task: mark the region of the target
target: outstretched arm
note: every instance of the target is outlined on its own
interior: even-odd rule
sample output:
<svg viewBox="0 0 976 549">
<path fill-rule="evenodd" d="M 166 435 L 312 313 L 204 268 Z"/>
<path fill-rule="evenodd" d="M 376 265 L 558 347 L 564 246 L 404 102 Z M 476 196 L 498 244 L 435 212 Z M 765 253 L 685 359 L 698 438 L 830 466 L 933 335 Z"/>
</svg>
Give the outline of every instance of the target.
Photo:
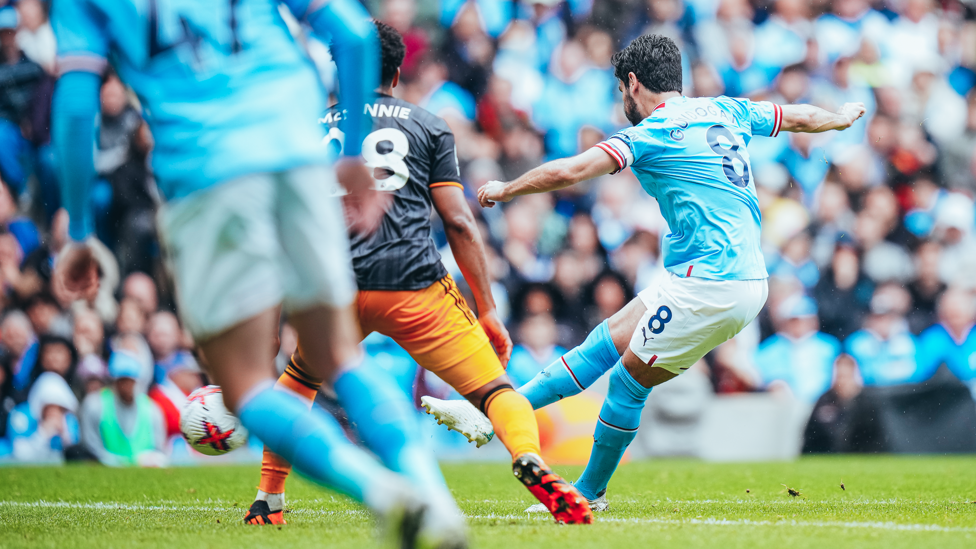
<svg viewBox="0 0 976 549">
<path fill-rule="evenodd" d="M 512 342 L 507 330 L 497 314 L 495 302 L 492 297 L 484 244 L 472 213 L 465 199 L 463 190 L 455 186 L 448 185 L 431 188 L 432 202 L 444 224 L 446 235 L 455 259 L 474 296 L 478 312 L 479 320 L 500 357 L 503 366 L 507 366 L 512 350 Z"/>
<path fill-rule="evenodd" d="M 781 106 L 783 115 L 781 130 L 785 131 L 807 133 L 818 133 L 833 130 L 844 130 L 848 128 L 865 113 L 865 107 L 863 103 L 846 103 L 835 113 L 807 104 Z"/>
<path fill-rule="evenodd" d="M 493 207 L 495 202 L 508 202 L 517 196 L 547 192 L 562 189 L 583 181 L 618 171 L 621 166 L 608 153 L 597 147 L 593 147 L 574 157 L 551 161 L 531 170 L 517 179 L 508 183 L 493 180 L 480 188 L 478 193 L 479 203 L 484 207 Z"/>
<path fill-rule="evenodd" d="M 339 127 L 345 133 L 343 156 L 356 157 L 360 155 L 362 141 L 370 130 L 372 121 L 359 106 L 367 103 L 379 83 L 380 73 L 380 55 L 379 44 L 374 24 L 365 8 L 355 0 L 286 0 L 286 4 L 297 17 L 306 21 L 317 35 L 330 41 L 330 50 L 336 63 L 338 80 L 341 84 L 340 92 L 341 102 L 349 107 Z"/>
</svg>

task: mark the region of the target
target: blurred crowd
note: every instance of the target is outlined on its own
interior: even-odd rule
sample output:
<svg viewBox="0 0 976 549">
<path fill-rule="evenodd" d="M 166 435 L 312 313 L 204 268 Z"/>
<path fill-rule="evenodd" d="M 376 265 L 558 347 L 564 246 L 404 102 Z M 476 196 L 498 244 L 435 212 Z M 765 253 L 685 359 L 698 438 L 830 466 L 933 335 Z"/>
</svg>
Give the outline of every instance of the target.
<svg viewBox="0 0 976 549">
<path fill-rule="evenodd" d="M 669 232 L 656 204 L 628 171 L 547 195 L 528 196 L 486 211 L 473 201 L 477 188 L 492 179 L 511 180 L 544 161 L 582 152 L 626 124 L 610 61 L 611 54 L 644 32 L 668 35 L 682 47 L 686 96 L 726 95 L 786 103 L 811 103 L 833 111 L 846 102 L 865 102 L 868 114 L 847 132 L 754 139 L 748 148 L 763 216 L 763 246 L 770 275 L 770 299 L 756 323 L 701 361 L 716 393 L 764 391 L 787 393 L 804 403 L 844 406 L 865 386 L 891 386 L 948 375 L 976 389 L 976 90 L 976 0 L 369 0 L 370 12 L 402 32 L 408 50 L 396 94 L 444 118 L 455 132 L 464 185 L 486 239 L 496 301 L 518 344 L 508 372 L 522 384 L 662 275 L 661 239 Z M 90 199 L 97 213 L 102 290 L 90 300 L 68 304 L 50 284 L 52 260 L 67 241 L 67 215 L 60 208 L 57 159 L 51 147 L 49 122 L 57 52 L 46 0 L 0 0 L 0 305 L 0 454 L 31 461 L 88 458 L 110 464 L 159 463 L 177 426 L 182 398 L 206 381 L 176 314 L 171 282 L 164 273 L 153 223 L 158 200 L 148 162 L 154 142 L 134 97 L 111 72 L 104 77 L 95 185 Z M 370 338 L 366 349 L 384 360 L 410 360 L 383 338 Z M 452 274 L 461 279 L 437 219 L 433 235 Z M 303 35 L 316 62 L 329 59 L 324 45 Z M 294 335 L 285 324 L 279 361 L 294 347 Z M 334 87 L 334 70 L 320 62 L 323 81 Z"/>
</svg>

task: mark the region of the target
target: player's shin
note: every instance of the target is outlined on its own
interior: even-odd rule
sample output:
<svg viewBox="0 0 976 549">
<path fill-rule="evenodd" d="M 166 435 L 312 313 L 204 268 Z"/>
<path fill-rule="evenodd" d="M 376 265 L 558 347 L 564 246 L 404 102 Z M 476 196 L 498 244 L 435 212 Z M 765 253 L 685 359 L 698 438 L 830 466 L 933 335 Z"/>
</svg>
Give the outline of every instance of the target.
<svg viewBox="0 0 976 549">
<path fill-rule="evenodd" d="M 405 474 L 419 486 L 447 490 L 443 477 L 432 454 L 419 438 L 419 425 L 416 419 L 416 411 L 393 377 L 385 370 L 360 357 L 357 364 L 343 366 L 333 385 L 339 400 L 362 440 L 390 469 Z"/>
<path fill-rule="evenodd" d="M 594 500 L 603 494 L 626 449 L 636 436 L 640 421 L 641 414 L 651 389 L 643 386 L 634 379 L 621 362 L 617 362 L 611 374 L 608 393 L 601 411 L 594 435 L 594 444 L 590 458 L 583 473 L 575 485 L 587 499 Z"/>
<path fill-rule="evenodd" d="M 533 409 L 526 398 L 506 385 L 486 397 L 481 407 L 490 420 L 497 436 L 509 451 L 514 459 L 526 453 L 541 454 L 538 429 Z"/>
<path fill-rule="evenodd" d="M 256 501 L 265 501 L 272 513 L 280 511 L 284 508 L 284 498 L 285 484 L 292 465 L 265 447 L 262 460 L 261 475 Z M 322 383 L 309 374 L 300 365 L 300 360 L 297 354 L 292 356 L 285 371 L 279 378 L 275 385 L 275 389 L 289 391 L 297 395 L 306 401 L 307 407 L 311 408 L 316 394 Z"/>
<path fill-rule="evenodd" d="M 249 432 L 264 442 L 267 448 L 295 467 L 301 473 L 317 483 L 343 493 L 382 513 L 386 506 L 385 485 L 396 485 L 400 482 L 393 473 L 382 467 L 377 461 L 348 441 L 336 420 L 319 409 L 309 409 L 307 404 L 295 395 L 274 389 L 270 384 L 253 390 L 242 401 L 238 408 L 238 416 Z"/>
<path fill-rule="evenodd" d="M 573 349 L 548 367 L 519 389 L 520 393 L 526 397 L 534 409 L 539 409 L 564 398 L 578 394 L 588 387 L 614 366 L 620 358 L 612 340 L 609 328 L 609 321 L 605 320 L 590 333 L 582 344 Z"/>
</svg>

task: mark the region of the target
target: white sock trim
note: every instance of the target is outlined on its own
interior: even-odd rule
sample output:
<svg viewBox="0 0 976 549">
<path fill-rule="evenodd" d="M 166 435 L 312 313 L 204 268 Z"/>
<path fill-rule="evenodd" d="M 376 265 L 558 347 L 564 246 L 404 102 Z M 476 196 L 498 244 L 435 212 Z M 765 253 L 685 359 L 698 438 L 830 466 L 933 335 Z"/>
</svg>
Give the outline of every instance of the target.
<svg viewBox="0 0 976 549">
<path fill-rule="evenodd" d="M 255 499 L 256 501 L 258 500 L 267 502 L 269 507 L 272 512 L 280 511 L 284 509 L 285 501 L 285 493 L 276 493 L 278 494 L 269 493 L 259 490 Z"/>
</svg>

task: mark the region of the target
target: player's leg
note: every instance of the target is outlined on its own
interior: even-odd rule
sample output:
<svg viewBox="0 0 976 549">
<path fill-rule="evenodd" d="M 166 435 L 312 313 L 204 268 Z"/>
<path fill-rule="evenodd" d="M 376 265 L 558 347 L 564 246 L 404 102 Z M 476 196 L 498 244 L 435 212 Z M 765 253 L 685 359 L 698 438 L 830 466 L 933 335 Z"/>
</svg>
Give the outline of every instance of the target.
<svg viewBox="0 0 976 549">
<path fill-rule="evenodd" d="M 277 218 L 283 252 L 291 269 L 285 288 L 284 307 L 291 312 L 290 321 L 298 331 L 299 355 L 312 370 L 308 373 L 317 378 L 331 380 L 339 400 L 363 441 L 388 467 L 407 476 L 424 496 L 429 508 L 420 527 L 420 536 L 436 545 L 442 543 L 463 545 L 465 537 L 462 518 L 444 482 L 435 459 L 421 438 L 415 412 L 406 395 L 387 371 L 368 361 L 359 346 L 362 337 L 354 304 L 355 286 L 345 229 L 338 201 L 325 196 L 330 174 L 319 169 L 298 169 L 287 173 L 278 189 Z M 305 309 L 305 303 L 327 303 L 328 308 Z M 319 369 L 324 365 L 332 365 L 333 369 Z"/>
<path fill-rule="evenodd" d="M 624 350 L 647 307 L 640 298 L 635 298 L 622 309 L 595 328 L 581 345 L 573 349 L 549 366 L 520 388 L 518 392 L 526 397 L 533 409 L 539 409 L 561 399 L 580 393 L 613 367 L 620 359 L 620 353 Z M 460 401 L 442 400 L 424 396 L 424 404 L 428 411 L 449 428 L 460 432 L 479 447 L 487 443 L 495 435 L 492 426 L 475 408 Z"/>
<path fill-rule="evenodd" d="M 597 326 L 587 337 L 583 343 L 568 352 L 546 368 L 518 390 L 529 400 L 534 409 L 539 409 L 559 400 L 582 392 L 613 367 L 621 358 L 620 354 L 626 347 L 641 317 L 646 312 L 646 306 L 639 298 L 635 298 L 617 313 Z"/>
<path fill-rule="evenodd" d="M 311 411 L 293 395 L 272 389 L 274 378 L 270 361 L 272 342 L 268 336 L 277 321 L 276 307 L 282 296 L 282 280 L 278 265 L 280 252 L 277 239 L 274 216 L 268 205 L 275 202 L 275 181 L 268 175 L 254 175 L 220 185 L 168 204 L 160 214 L 160 228 L 177 285 L 183 317 L 207 358 L 213 379 L 223 387 L 225 401 L 249 431 L 320 484 L 336 489 L 366 504 L 383 516 L 402 516 L 405 508 L 413 509 L 412 516 L 421 514 L 423 507 L 404 481 L 346 440 L 335 421 L 321 412 Z"/>
<path fill-rule="evenodd" d="M 550 470 L 540 457 L 538 426 L 531 406 L 525 398 L 514 390 L 485 332 L 459 295 L 452 278 L 446 277 L 424 290 L 409 292 L 374 292 L 377 316 L 385 319 L 377 325 L 377 330 L 392 337 L 425 368 L 449 384 L 489 418 L 495 432 L 513 457 L 513 472 L 539 500 L 545 504 L 559 523 L 586 523 L 592 520 L 587 503 L 572 486 Z"/>
<path fill-rule="evenodd" d="M 641 360 L 628 348 L 623 357 L 611 371 L 608 392 L 601 410 L 594 433 L 594 444 L 585 470 L 575 485 L 588 500 L 597 500 L 604 496 L 607 484 L 625 452 L 636 436 L 642 412 L 652 388 L 678 375 L 667 370 L 652 367 Z"/>
<path fill-rule="evenodd" d="M 215 382 L 221 386 L 228 409 L 235 411 L 249 431 L 274 451 L 316 482 L 335 489 L 382 512 L 388 495 L 385 483 L 392 482 L 396 485 L 401 482 L 372 458 L 348 442 L 335 420 L 318 410 L 311 410 L 295 396 L 282 391 L 273 390 L 272 370 L 267 361 L 254 357 L 265 357 L 271 345 L 266 335 L 276 321 L 275 310 L 268 310 L 200 344 Z"/>
<path fill-rule="evenodd" d="M 285 524 L 283 513 L 285 502 L 284 494 L 286 481 L 292 465 L 266 447 L 263 451 L 260 480 L 256 497 L 244 519 L 245 523 L 258 525 L 271 524 Z M 291 357 L 285 370 L 275 384 L 275 389 L 291 392 L 301 398 L 308 408 L 311 408 L 318 390 L 322 384 L 322 380 L 308 373 L 309 368 L 304 363 L 296 352 Z"/>
<path fill-rule="evenodd" d="M 513 473 L 539 501 L 544 510 L 552 514 L 556 522 L 571 524 L 587 524 L 593 521 L 590 504 L 575 487 L 553 472 L 542 459 L 537 422 L 532 407 L 527 399 L 513 389 L 510 381 L 506 375 L 500 375 L 491 382 L 463 396 L 473 405 L 478 406 L 482 414 L 488 417 L 494 432 L 509 451 L 513 459 Z M 486 371 L 493 372 L 502 367 L 490 345 L 463 363 L 437 373 L 452 385 L 464 385 L 470 379 Z"/>
<path fill-rule="evenodd" d="M 593 450 L 585 470 L 575 485 L 587 499 L 603 499 L 609 481 L 627 448 L 636 437 L 642 411 L 652 388 L 675 377 L 689 368 L 709 351 L 736 334 L 757 315 L 765 300 L 765 281 L 739 281 L 727 282 L 680 278 L 673 275 L 657 288 L 639 294 L 647 308 L 620 362 L 612 370 L 608 392 L 595 429 Z"/>
</svg>

